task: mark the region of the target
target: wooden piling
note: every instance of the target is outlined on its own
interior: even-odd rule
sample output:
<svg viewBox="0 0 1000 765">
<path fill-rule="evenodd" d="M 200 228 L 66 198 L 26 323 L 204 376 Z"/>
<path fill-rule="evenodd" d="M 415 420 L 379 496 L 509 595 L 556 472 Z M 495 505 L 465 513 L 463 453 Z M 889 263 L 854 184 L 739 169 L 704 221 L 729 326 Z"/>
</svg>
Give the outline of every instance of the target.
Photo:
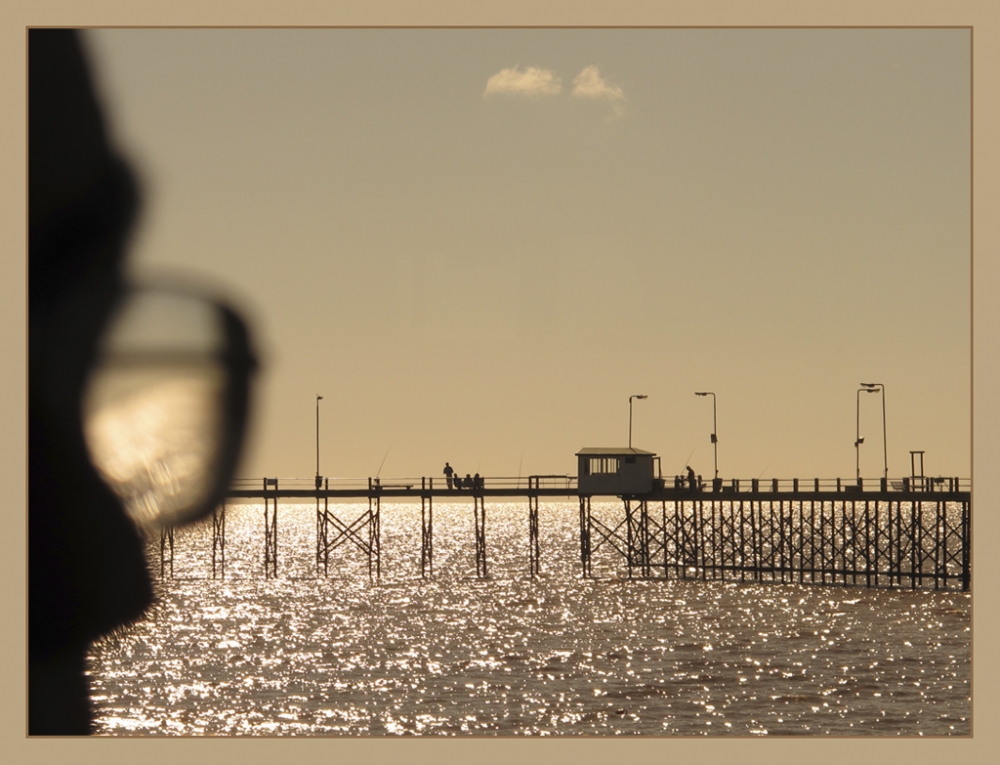
<svg viewBox="0 0 1000 765">
<path fill-rule="evenodd" d="M 484 499 L 482 495 L 477 494 L 473 496 L 474 502 L 475 530 L 475 553 L 476 573 L 478 578 L 483 579 L 488 578 L 487 563 L 486 540 L 486 515 Z"/>
<path fill-rule="evenodd" d="M 225 529 L 226 507 L 224 502 L 213 512 L 213 533 L 212 556 L 212 579 L 219 577 L 224 579 L 225 575 Z"/>
</svg>

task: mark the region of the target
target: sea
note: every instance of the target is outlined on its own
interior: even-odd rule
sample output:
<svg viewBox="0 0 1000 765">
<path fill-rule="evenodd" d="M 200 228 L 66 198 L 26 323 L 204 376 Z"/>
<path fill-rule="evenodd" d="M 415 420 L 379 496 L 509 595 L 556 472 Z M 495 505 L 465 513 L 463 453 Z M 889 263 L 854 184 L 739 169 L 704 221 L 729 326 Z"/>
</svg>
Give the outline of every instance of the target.
<svg viewBox="0 0 1000 765">
<path fill-rule="evenodd" d="M 381 506 L 381 575 L 370 578 L 368 556 L 350 541 L 331 552 L 326 572 L 316 561 L 316 504 L 280 505 L 277 576 L 264 576 L 265 518 L 263 503 L 227 506 L 224 577 L 219 563 L 212 578 L 212 520 L 175 531 L 173 565 L 161 574 L 159 537 L 149 543 L 157 600 L 144 619 L 99 641 L 89 655 L 89 674 L 98 736 L 447 736 L 456 737 L 575 736 L 730 736 L 939 737 L 972 735 L 971 595 L 963 592 L 675 579 L 629 580 L 621 556 L 607 544 L 594 552 L 591 579 L 580 576 L 578 507 L 574 500 L 542 503 L 539 512 L 540 574 L 530 577 L 528 503 L 487 503 L 487 579 L 476 577 L 473 504 L 434 503 L 433 570 L 421 577 L 421 505 L 384 501 Z M 330 511 L 348 526 L 368 511 L 368 504 L 330 504 Z"/>
</svg>

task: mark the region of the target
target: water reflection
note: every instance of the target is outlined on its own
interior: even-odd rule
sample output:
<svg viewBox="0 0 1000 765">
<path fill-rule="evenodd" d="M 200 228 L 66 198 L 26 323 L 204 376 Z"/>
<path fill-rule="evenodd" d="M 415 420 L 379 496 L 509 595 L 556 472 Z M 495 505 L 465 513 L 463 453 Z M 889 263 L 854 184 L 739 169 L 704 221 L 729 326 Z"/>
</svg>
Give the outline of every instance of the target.
<svg viewBox="0 0 1000 765">
<path fill-rule="evenodd" d="M 229 508 L 226 581 L 210 581 L 211 527 L 198 526 L 179 536 L 175 580 L 165 583 L 151 618 L 100 646 L 92 655 L 99 730 L 111 734 L 577 735 L 582 734 L 788 735 L 968 735 L 970 731 L 969 598 L 967 594 L 682 581 L 627 581 L 614 577 L 612 561 L 602 561 L 604 580 L 581 581 L 576 540 L 578 509 L 570 505 L 541 508 L 542 578 L 528 579 L 527 508 L 516 505 L 490 506 L 491 581 L 476 581 L 471 506 L 435 506 L 435 579 L 420 581 L 419 506 L 383 505 L 383 583 L 369 585 L 366 561 L 348 551 L 331 564 L 330 579 L 315 578 L 314 507 L 282 507 L 281 577 L 263 580 L 263 507 Z"/>
</svg>

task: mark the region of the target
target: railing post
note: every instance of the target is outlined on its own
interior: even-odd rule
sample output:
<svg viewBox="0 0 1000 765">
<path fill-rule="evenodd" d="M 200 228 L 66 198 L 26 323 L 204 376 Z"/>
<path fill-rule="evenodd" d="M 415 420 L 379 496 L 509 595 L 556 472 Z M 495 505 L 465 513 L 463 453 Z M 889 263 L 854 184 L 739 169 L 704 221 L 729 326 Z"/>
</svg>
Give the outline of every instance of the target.
<svg viewBox="0 0 1000 765">
<path fill-rule="evenodd" d="M 775 493 L 779 492 L 778 491 L 778 486 L 779 482 L 777 478 L 773 478 L 772 481 L 772 491 Z"/>
<path fill-rule="evenodd" d="M 881 492 L 886 492 L 888 489 L 888 480 L 885 476 L 880 479 L 880 488 Z"/>
<path fill-rule="evenodd" d="M 751 487 L 751 491 L 756 493 L 759 489 L 759 479 L 757 478 L 753 478 L 755 479 L 752 479 Z"/>
</svg>

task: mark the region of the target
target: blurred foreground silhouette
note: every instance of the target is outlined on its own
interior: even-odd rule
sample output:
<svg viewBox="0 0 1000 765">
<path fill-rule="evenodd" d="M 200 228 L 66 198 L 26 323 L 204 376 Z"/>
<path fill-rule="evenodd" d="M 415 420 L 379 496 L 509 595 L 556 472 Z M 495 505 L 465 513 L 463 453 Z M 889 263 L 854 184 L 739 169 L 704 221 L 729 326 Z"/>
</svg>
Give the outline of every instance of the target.
<svg viewBox="0 0 1000 765">
<path fill-rule="evenodd" d="M 225 306 L 170 290 L 134 291 L 123 280 L 121 267 L 138 204 L 137 188 L 130 169 L 112 148 L 92 86 L 78 35 L 74 30 L 34 29 L 29 31 L 29 509 L 29 735 L 78 735 L 90 733 L 91 717 L 84 661 L 92 641 L 142 616 L 152 597 L 141 526 L 175 525 L 210 513 L 232 474 L 243 432 L 253 358 L 242 322 Z M 155 391 L 171 388 L 163 382 L 201 392 L 169 401 Z M 148 424 L 158 405 L 162 430 Z"/>
</svg>

